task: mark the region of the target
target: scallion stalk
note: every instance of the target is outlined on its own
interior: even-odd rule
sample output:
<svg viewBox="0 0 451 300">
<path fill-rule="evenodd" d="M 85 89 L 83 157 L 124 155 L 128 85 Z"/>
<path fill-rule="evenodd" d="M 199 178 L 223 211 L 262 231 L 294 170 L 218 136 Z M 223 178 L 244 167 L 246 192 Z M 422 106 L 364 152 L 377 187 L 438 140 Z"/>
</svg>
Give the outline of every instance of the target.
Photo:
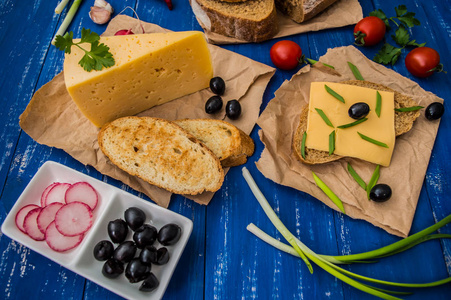
<svg viewBox="0 0 451 300">
<path fill-rule="evenodd" d="M 347 62 L 349 67 L 350 67 L 351 70 L 356 79 L 359 80 L 364 81 L 364 79 L 360 72 L 356 66 L 350 62 Z"/>
<path fill-rule="evenodd" d="M 66 6 L 68 4 L 69 0 L 62 0 L 57 6 L 55 9 L 55 12 L 56 14 L 60 14 Z"/>
<path fill-rule="evenodd" d="M 312 172 L 314 179 L 319 188 L 323 191 L 334 204 L 339 208 L 341 212 L 345 214 L 345 212 L 344 207 L 342 202 L 339 198 L 314 172 Z"/>
<path fill-rule="evenodd" d="M 51 43 L 52 43 L 53 46 L 55 43 L 55 39 L 57 35 L 64 35 L 67 29 L 74 17 L 82 1 L 83 0 L 74 0 L 74 1 L 69 10 L 65 18 L 61 24 L 54 37 Z"/>
<path fill-rule="evenodd" d="M 372 176 L 369 181 L 367 186 L 366 189 L 368 199 L 370 199 L 370 192 L 371 190 L 376 184 L 379 179 L 380 175 L 380 165 L 377 165 L 374 171 L 373 172 Z"/>
</svg>

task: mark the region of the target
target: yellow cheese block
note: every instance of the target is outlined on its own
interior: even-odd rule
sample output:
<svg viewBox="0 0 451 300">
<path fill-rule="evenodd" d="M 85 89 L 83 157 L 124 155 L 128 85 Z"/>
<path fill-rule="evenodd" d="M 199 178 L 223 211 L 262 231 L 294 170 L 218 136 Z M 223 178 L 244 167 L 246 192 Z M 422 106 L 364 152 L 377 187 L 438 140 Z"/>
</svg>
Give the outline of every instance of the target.
<svg viewBox="0 0 451 300">
<path fill-rule="evenodd" d="M 329 135 L 335 130 L 335 148 L 334 153 L 341 156 L 345 156 L 354 157 L 384 166 L 389 166 L 395 144 L 394 111 L 394 93 L 382 91 L 379 91 L 381 98 L 381 113 L 379 118 L 375 111 L 378 91 L 373 89 L 336 83 L 326 82 L 313 82 L 310 91 L 309 113 L 307 127 L 307 131 L 306 147 L 313 149 L 325 151 L 329 151 Z M 370 108 L 370 112 L 367 116 L 368 120 L 352 127 L 341 129 L 336 127 L 357 121 L 348 116 L 348 111 L 350 106 L 359 102 L 364 102 L 368 104 Z M 387 144 L 388 148 L 380 146 L 366 140 L 362 139 L 359 133 L 377 141 Z M 334 91 L 344 98 L 345 104 L 326 91 L 325 84 Z M 327 125 L 316 109 L 321 109 L 333 125 L 333 127 Z"/>
<path fill-rule="evenodd" d="M 86 72 L 78 63 L 85 52 L 73 46 L 71 54 L 66 54 L 64 64 L 64 76 L 67 89 L 70 95 L 78 107 L 89 120 L 98 127 L 120 117 L 134 115 L 145 110 L 208 87 L 213 71 L 210 53 L 202 32 L 189 31 L 191 32 L 179 32 L 101 37 L 100 42 L 108 45 L 115 60 L 115 65 L 109 68 L 104 68 L 100 71 Z M 84 45 L 90 47 L 89 43 Z"/>
</svg>

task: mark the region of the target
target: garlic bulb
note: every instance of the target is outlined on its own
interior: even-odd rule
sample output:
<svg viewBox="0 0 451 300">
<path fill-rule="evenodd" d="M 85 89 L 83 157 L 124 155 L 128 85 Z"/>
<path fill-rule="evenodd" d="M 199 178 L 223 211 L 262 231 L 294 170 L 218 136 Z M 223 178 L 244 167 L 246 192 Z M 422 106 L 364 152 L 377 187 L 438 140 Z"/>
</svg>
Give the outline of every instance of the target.
<svg viewBox="0 0 451 300">
<path fill-rule="evenodd" d="M 91 12 L 90 10 L 89 15 L 92 21 L 97 24 L 104 24 L 108 22 L 109 21 L 114 10 L 110 4 L 104 0 L 95 0 L 94 4 L 95 5 L 91 7 Z"/>
</svg>

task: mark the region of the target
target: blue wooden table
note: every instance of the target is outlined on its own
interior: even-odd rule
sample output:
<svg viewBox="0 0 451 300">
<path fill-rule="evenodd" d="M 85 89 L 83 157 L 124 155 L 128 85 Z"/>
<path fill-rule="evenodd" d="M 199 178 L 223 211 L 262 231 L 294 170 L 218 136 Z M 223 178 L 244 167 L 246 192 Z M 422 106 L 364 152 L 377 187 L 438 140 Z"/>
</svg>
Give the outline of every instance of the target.
<svg viewBox="0 0 451 300">
<path fill-rule="evenodd" d="M 170 299 L 371 299 L 371 297 L 347 285 L 315 266 L 312 275 L 301 260 L 274 249 L 256 238 L 245 229 L 251 221 L 274 237 L 281 238 L 263 213 L 242 177 L 240 167 L 230 170 L 221 189 L 208 206 L 202 206 L 180 196 L 173 197 L 169 209 L 190 218 L 194 224 L 193 232 L 164 297 Z M 67 10 L 60 16 L 53 13 L 57 1 L 30 1 L 0 0 L 0 139 L 0 224 L 39 167 L 48 160 L 56 161 L 144 198 L 148 198 L 78 162 L 61 150 L 38 144 L 19 128 L 18 119 L 36 90 L 49 81 L 62 70 L 63 53 L 49 44 Z M 332 210 L 307 194 L 275 184 L 259 173 L 254 164 L 263 149 L 255 128 L 251 135 L 256 143 L 256 154 L 245 164 L 288 228 L 297 234 L 304 243 L 319 253 L 334 255 L 356 253 L 381 247 L 400 239 L 366 222 L 352 219 Z M 119 297 L 3 235 L 0 239 L 0 299 L 115 299 Z M 446 114 L 442 119 L 410 234 L 433 224 L 451 213 L 450 105 L 451 85 L 450 74 L 435 74 L 427 79 L 413 78 L 403 64 L 404 52 L 402 58 L 392 69 L 418 83 L 423 88 L 445 99 Z M 400 282 L 429 282 L 451 276 L 451 240 L 433 240 L 395 256 L 382 259 L 377 264 L 352 265 L 344 267 L 354 272 L 376 278 Z M 446 0 L 360 0 L 364 15 L 378 8 L 393 16 L 395 6 L 405 3 L 410 11 L 414 11 L 421 24 L 411 31 L 418 42 L 425 42 L 440 53 L 445 68 L 451 71 L 451 0 Z M 117 13 L 129 6 L 135 9 L 141 19 L 172 30 L 201 30 L 186 0 L 174 0 L 174 9 L 169 12 L 163 0 L 110 0 Z M 299 43 L 308 57 L 317 58 L 325 54 L 328 48 L 353 44 L 352 26 L 292 36 L 288 38 Z M 223 47 L 271 66 L 268 49 L 276 42 L 272 40 L 258 44 L 227 45 Z M 82 26 L 100 33 L 107 27 L 93 24 L 87 14 L 94 1 L 84 1 L 69 28 L 79 37 Z M 438 287 L 416 290 L 406 299 L 451 299 L 451 283 Z M 285 79 L 289 79 L 296 71 L 286 72 L 277 70 L 264 95 L 262 110 L 273 97 L 274 93 Z M 360 49 L 371 59 L 379 47 Z M 439 231 L 451 234 L 451 224 Z M 131 9 L 123 13 L 132 16 Z"/>
</svg>

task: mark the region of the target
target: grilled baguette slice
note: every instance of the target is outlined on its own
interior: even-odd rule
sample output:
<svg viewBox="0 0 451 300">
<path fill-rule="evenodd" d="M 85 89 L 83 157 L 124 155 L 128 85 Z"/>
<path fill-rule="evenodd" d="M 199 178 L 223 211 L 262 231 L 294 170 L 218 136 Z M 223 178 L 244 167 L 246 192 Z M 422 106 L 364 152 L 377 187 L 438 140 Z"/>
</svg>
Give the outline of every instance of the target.
<svg viewBox="0 0 451 300">
<path fill-rule="evenodd" d="M 254 153 L 255 146 L 253 140 L 245 133 L 235 126 L 225 121 L 210 119 L 184 119 L 184 120 L 173 121 L 194 136 L 211 150 L 220 159 L 222 167 L 231 167 L 240 165 L 246 163 L 248 157 Z"/>
<path fill-rule="evenodd" d="M 217 33 L 223 35 L 251 42 L 258 42 L 270 39 L 278 32 L 278 25 L 275 5 L 274 0 L 249 0 L 242 2 L 227 2 L 219 0 L 190 0 L 193 12 L 201 25 L 205 30 Z"/>
<path fill-rule="evenodd" d="M 110 161 L 124 171 L 145 181 L 174 193 L 194 195 L 207 191 L 216 192 L 222 185 L 224 178 L 224 173 L 219 160 L 211 151 L 193 136 L 174 123 L 162 119 L 147 117 L 124 117 L 107 124 L 101 129 L 98 135 L 98 140 L 100 148 Z"/>
<path fill-rule="evenodd" d="M 308 104 L 302 110 L 299 123 L 293 138 L 293 145 L 292 145 L 296 158 L 302 162 L 308 164 L 321 164 L 337 160 L 343 157 L 335 154 L 329 155 L 328 151 L 323 151 L 305 148 L 305 160 L 301 154 L 301 144 L 303 135 L 307 128 L 308 112 Z M 397 108 L 417 106 L 418 104 L 411 98 L 383 85 L 367 81 L 353 80 L 340 82 L 340 83 L 365 87 L 383 91 L 394 92 L 394 107 Z M 396 136 L 399 136 L 409 131 L 412 127 L 415 120 L 419 117 L 420 113 L 419 111 L 405 112 L 399 112 L 395 111 L 395 118 L 394 122 Z"/>
<path fill-rule="evenodd" d="M 288 16 L 294 21 L 298 23 L 304 22 L 312 18 L 318 14 L 337 1 L 338 0 L 275 0 L 276 7 L 283 13 Z"/>
</svg>

